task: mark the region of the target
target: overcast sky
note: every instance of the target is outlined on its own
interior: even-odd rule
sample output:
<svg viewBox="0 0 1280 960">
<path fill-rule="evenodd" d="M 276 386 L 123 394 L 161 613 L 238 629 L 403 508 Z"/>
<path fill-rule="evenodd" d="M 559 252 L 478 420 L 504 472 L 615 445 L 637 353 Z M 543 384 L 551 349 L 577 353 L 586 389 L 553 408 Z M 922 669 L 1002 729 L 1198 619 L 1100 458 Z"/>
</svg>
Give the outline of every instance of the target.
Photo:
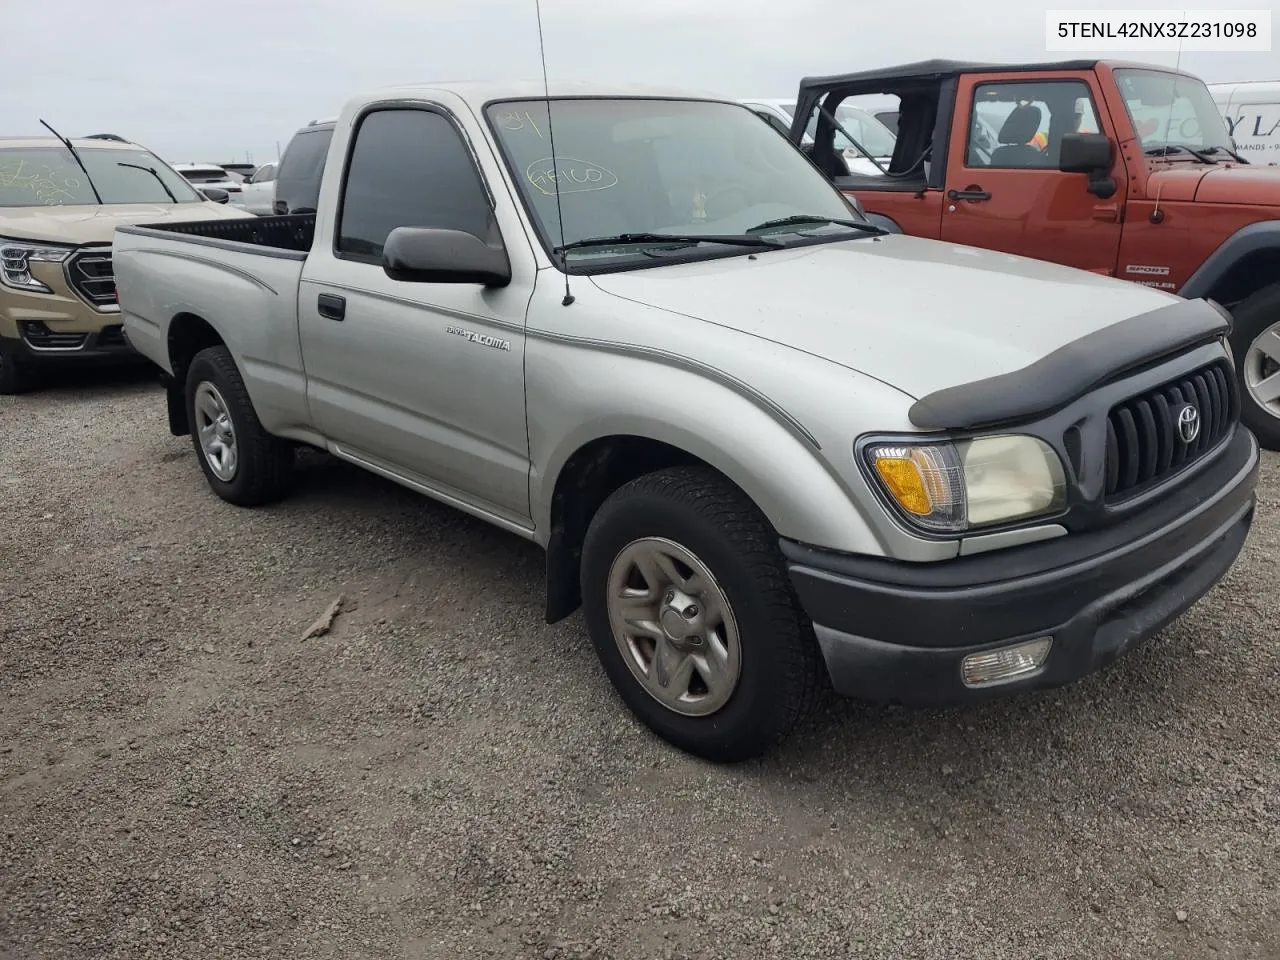
<svg viewBox="0 0 1280 960">
<path fill-rule="evenodd" d="M 273 159 L 295 129 L 310 119 L 336 114 L 346 99 L 370 87 L 432 80 L 540 77 L 534 0 L 208 0 L 198 3 L 151 0 L 0 0 L 0 134 L 38 133 L 40 116 L 68 136 L 110 131 L 147 145 L 171 162 Z M 1006 61 L 1061 59 L 1084 54 L 1045 53 L 1045 9 L 1107 8 L 1106 2 L 1008 0 L 542 0 L 550 78 L 678 84 L 732 96 L 790 96 L 803 75 L 850 71 L 933 57 Z M 1183 54 L 1182 66 L 1209 81 L 1280 78 L 1280 44 L 1271 53 Z M 1276 0 L 1199 0 L 1198 9 L 1267 8 Z M 1175 54 L 1141 53 L 1131 58 L 1173 64 Z M 1169 8 L 1175 5 L 1128 0 L 1127 8 Z"/>
</svg>

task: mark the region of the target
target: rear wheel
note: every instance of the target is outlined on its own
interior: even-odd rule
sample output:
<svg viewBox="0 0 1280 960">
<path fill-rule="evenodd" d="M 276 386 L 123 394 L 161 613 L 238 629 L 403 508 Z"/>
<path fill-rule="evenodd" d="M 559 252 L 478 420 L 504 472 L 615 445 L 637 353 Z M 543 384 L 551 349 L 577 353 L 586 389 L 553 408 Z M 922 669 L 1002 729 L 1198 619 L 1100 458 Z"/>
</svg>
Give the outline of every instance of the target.
<svg viewBox="0 0 1280 960">
<path fill-rule="evenodd" d="M 1233 312 L 1232 346 L 1239 378 L 1242 404 L 1242 420 L 1257 437 L 1262 446 L 1271 450 L 1280 450 L 1280 284 L 1259 291 L 1240 303 Z"/>
<path fill-rule="evenodd" d="M 222 499 L 240 506 L 256 506 L 277 500 L 289 490 L 293 479 L 294 453 L 292 445 L 266 432 L 257 416 L 246 388 L 230 353 L 224 346 L 218 346 L 199 351 L 188 368 L 185 393 L 190 434 L 202 469 L 210 486 Z"/>
<path fill-rule="evenodd" d="M 760 755 L 785 738 L 811 707 L 821 679 L 818 645 L 796 600 L 771 525 L 745 495 L 714 472 L 698 468 L 675 468 L 650 474 L 626 484 L 608 498 L 592 520 L 584 545 L 581 572 L 584 613 L 593 643 L 612 684 L 635 715 L 660 736 L 685 751 L 718 762 L 733 762 Z"/>
</svg>

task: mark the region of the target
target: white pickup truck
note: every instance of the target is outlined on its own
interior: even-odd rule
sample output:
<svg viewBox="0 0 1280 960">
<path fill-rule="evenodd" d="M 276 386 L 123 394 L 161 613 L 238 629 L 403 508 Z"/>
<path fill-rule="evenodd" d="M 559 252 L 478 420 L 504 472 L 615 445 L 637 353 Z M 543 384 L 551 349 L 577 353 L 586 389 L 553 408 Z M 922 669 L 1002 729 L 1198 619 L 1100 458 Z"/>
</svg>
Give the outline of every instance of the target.
<svg viewBox="0 0 1280 960">
<path fill-rule="evenodd" d="M 1236 559 L 1252 521 L 1259 448 L 1239 422 L 1239 394 L 1224 337 L 1230 322 L 1216 305 L 1007 254 L 885 233 L 858 215 L 802 154 L 740 104 L 671 90 L 460 84 L 393 88 L 349 101 L 334 127 L 315 214 L 120 228 L 115 241 L 116 278 L 127 337 L 167 378 L 171 432 L 190 435 L 208 485 L 230 504 L 259 505 L 288 491 L 298 443 L 319 448 L 539 543 L 547 553 L 547 620 L 558 621 L 579 607 L 608 676 L 631 710 L 668 741 L 704 757 L 726 762 L 760 754 L 789 732 L 827 679 L 840 694 L 901 703 L 953 703 L 1067 683 L 1105 665 L 1153 634 L 1210 589 Z"/>
</svg>

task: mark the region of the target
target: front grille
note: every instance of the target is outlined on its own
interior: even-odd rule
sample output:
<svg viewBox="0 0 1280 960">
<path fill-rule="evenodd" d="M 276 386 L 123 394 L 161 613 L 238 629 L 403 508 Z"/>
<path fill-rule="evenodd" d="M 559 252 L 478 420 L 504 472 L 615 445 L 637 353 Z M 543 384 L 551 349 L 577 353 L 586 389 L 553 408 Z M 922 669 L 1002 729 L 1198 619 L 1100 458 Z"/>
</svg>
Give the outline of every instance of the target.
<svg viewBox="0 0 1280 960">
<path fill-rule="evenodd" d="M 20 328 L 24 341 L 37 350 L 76 350 L 83 346 L 87 338 L 87 333 L 54 332 L 40 321 L 21 321 Z"/>
<path fill-rule="evenodd" d="M 111 254 L 109 250 L 91 249 L 74 254 L 67 262 L 66 270 L 69 283 L 78 295 L 97 309 L 106 309 L 118 306 Z"/>
<path fill-rule="evenodd" d="M 1216 362 L 1116 405 L 1108 414 L 1105 498 L 1110 501 L 1123 499 L 1159 483 L 1197 460 L 1220 443 L 1229 433 L 1239 415 L 1233 371 L 1225 362 Z M 1190 421 L 1199 423 L 1193 436 Z"/>
<path fill-rule="evenodd" d="M 124 337 L 122 325 L 112 325 L 103 328 L 100 332 L 97 339 L 97 345 L 101 347 L 113 347 L 125 345 L 127 342 Z"/>
</svg>

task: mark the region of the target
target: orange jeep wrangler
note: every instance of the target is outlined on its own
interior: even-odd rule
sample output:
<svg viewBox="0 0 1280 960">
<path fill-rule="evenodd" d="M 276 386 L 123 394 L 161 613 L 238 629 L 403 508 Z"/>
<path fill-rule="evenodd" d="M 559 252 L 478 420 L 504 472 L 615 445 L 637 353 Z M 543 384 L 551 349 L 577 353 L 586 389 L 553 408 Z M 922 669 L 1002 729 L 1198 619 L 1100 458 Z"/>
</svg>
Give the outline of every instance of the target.
<svg viewBox="0 0 1280 960">
<path fill-rule="evenodd" d="M 1214 299 L 1234 315 L 1231 343 L 1242 389 L 1242 418 L 1266 448 L 1280 449 L 1280 168 L 1250 165 L 1238 155 L 1223 118 L 1202 80 L 1165 67 L 1090 60 L 1020 65 L 930 61 L 848 75 L 805 78 L 801 83 L 789 138 L 799 146 L 808 126 L 814 142 L 801 146 L 842 191 L 859 201 L 871 219 L 893 231 L 1029 256 L 1153 286 L 1185 297 Z M 888 165 L 872 160 L 879 172 L 851 174 L 834 144 L 837 108 L 848 97 L 898 98 L 898 137 Z M 1027 303 L 1027 316 L 1035 318 L 1037 304 Z"/>
</svg>

